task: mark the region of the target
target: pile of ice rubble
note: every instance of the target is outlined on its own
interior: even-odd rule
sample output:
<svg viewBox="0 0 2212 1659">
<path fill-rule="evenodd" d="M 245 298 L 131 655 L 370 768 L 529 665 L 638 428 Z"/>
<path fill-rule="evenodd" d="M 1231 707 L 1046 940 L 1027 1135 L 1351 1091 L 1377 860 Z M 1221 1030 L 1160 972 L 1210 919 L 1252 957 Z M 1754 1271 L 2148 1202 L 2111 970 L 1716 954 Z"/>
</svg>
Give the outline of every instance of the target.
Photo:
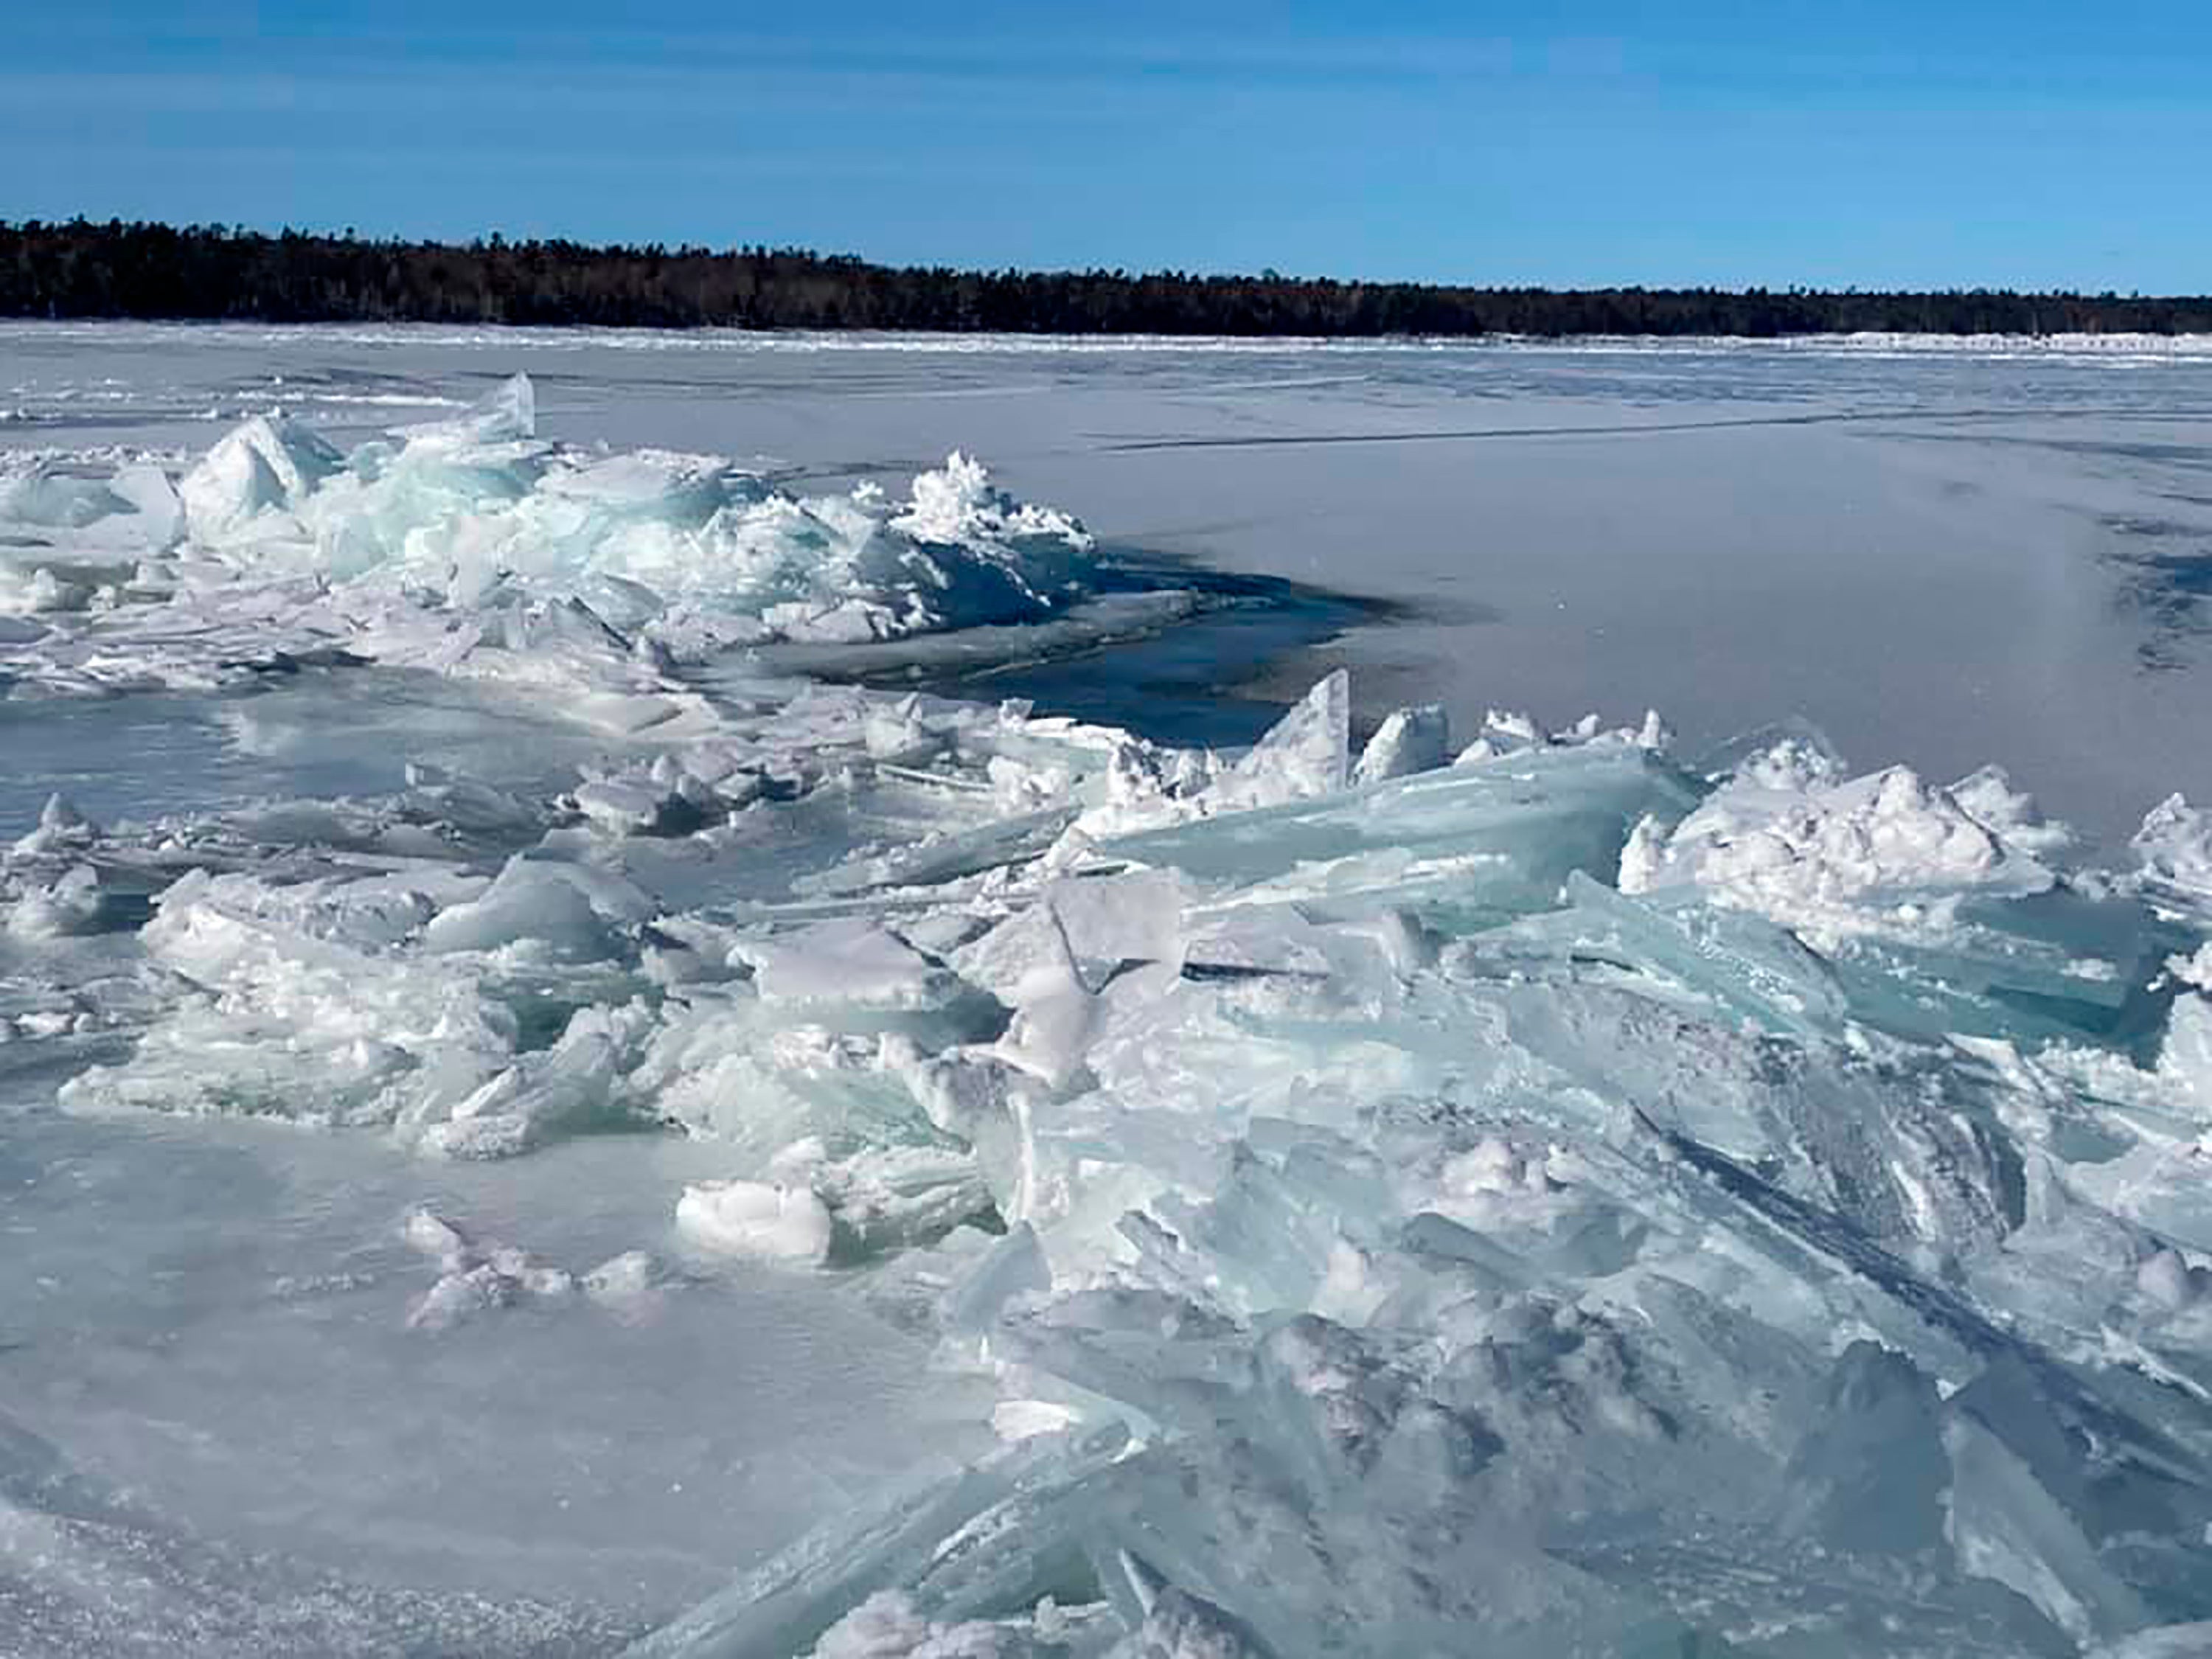
<svg viewBox="0 0 2212 1659">
<path fill-rule="evenodd" d="M 1503 717 L 1457 753 L 1435 710 L 1395 715 L 1355 758 L 1340 675 L 1244 757 L 1179 751 L 1024 711 L 769 683 L 713 730 L 537 799 L 423 770 L 405 793 L 109 834 L 58 804 L 4 859 L 12 1039 L 104 1054 L 60 1087 L 65 1110 L 266 1115 L 396 1136 L 428 1155 L 497 1158 L 584 1133 L 678 1129 L 720 1144 L 729 1176 L 670 1194 L 671 1238 L 573 1276 L 419 1214 L 407 1224 L 434 1275 L 416 1315 L 426 1340 L 458 1341 L 516 1302 L 641 1294 L 669 1256 L 802 1272 L 936 1338 L 943 1366 L 995 1378 L 1002 1450 L 973 1467 L 929 1468 L 644 1640 L 639 1656 L 1875 1655 L 2161 1655 L 2212 1649 L 2212 817 L 2172 801 L 2152 815 L 2125 869 L 2074 868 L 2066 836 L 1992 772 L 1940 789 L 1899 769 L 1850 780 L 1810 735 L 1782 733 L 1701 769 L 1671 760 L 1660 727 L 1547 734 Z"/>
<path fill-rule="evenodd" d="M 532 386 L 519 374 L 464 414 L 363 443 L 343 455 L 316 428 L 274 413 L 246 420 L 178 477 L 143 461 L 90 477 L 53 459 L 0 479 L 0 690 L 13 678 L 49 691 L 217 685 L 251 672 L 343 657 L 489 678 L 544 678 L 548 652 L 617 649 L 643 676 L 730 645 L 765 641 L 870 642 L 929 630 L 1041 620 L 1082 594 L 1091 538 L 1065 514 L 1011 501 L 965 456 L 917 477 L 902 504 L 866 484 L 848 495 L 798 499 L 727 459 L 662 452 L 574 448 L 537 437 Z"/>
</svg>

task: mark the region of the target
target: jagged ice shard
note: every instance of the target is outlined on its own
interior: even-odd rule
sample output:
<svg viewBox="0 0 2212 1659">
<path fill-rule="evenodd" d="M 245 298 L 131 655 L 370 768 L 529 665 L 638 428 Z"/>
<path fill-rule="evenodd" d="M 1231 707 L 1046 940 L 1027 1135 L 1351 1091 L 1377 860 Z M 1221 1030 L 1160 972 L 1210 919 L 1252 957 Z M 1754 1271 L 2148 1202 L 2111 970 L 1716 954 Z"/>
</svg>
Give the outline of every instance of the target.
<svg viewBox="0 0 2212 1659">
<path fill-rule="evenodd" d="M 732 651 L 1045 619 L 1085 599 L 1090 538 L 1063 514 L 1011 501 L 957 455 L 896 506 L 871 495 L 803 501 L 711 457 L 582 453 L 536 438 L 529 384 L 514 380 L 474 410 L 340 454 L 310 428 L 256 418 L 183 472 L 12 484 L 3 678 L 12 701 L 386 674 L 530 691 L 598 744 L 518 780 L 418 760 L 403 786 L 103 824 L 56 799 L 0 857 L 0 1066 L 15 1125 L 283 1121 L 403 1154 L 423 1179 L 680 1142 L 693 1160 L 653 1188 L 661 1221 L 597 1262 L 525 1248 L 528 1210 L 486 1200 L 501 1232 L 424 1204 L 372 1239 L 302 1228 L 286 1297 L 339 1346 L 398 1342 L 428 1366 L 515 1331 L 578 1328 L 620 1351 L 737 1274 L 897 1323 L 974 1422 L 896 1474 L 848 1486 L 714 1593 L 541 1643 L 513 1620 L 471 1639 L 412 1603 L 427 1650 L 626 1651 L 641 1659 L 1380 1655 L 2147 1656 L 2212 1651 L 2212 832 L 2179 798 L 2158 808 L 2121 864 L 2095 866 L 1995 771 L 1941 786 L 1898 767 L 1856 776 L 1808 734 L 1783 732 L 1710 764 L 1673 755 L 1660 722 L 1553 733 L 1500 714 L 1455 755 L 1441 709 L 1405 709 L 1356 747 L 1344 677 L 1326 678 L 1249 752 L 1176 749 L 1031 710 L 822 684 Z M 134 1626 L 156 1651 L 371 1650 L 385 1602 L 296 1589 L 278 1625 L 222 1587 L 244 1565 L 95 1490 L 100 1469 L 0 1419 L 0 1601 L 33 1654 Z M 368 1317 L 372 1259 L 410 1286 L 404 1320 Z M 246 703 L 261 744 L 283 753 L 285 714 Z"/>
</svg>

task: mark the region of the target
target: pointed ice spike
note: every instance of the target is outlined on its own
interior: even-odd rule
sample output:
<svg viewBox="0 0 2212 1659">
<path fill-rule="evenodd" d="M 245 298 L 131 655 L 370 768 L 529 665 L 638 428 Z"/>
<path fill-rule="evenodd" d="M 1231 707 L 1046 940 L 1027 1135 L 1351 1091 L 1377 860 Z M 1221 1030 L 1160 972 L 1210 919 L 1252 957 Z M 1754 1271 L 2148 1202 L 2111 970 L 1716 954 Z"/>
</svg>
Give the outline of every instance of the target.
<svg viewBox="0 0 2212 1659">
<path fill-rule="evenodd" d="M 1446 766 L 1451 758 L 1448 716 L 1441 705 L 1431 704 L 1398 709 L 1387 717 L 1364 749 L 1351 780 L 1355 786 L 1410 775 Z"/>
<path fill-rule="evenodd" d="M 1212 811 L 1235 811 L 1324 795 L 1344 789 L 1349 778 L 1350 704 L 1348 673 L 1340 669 L 1325 677 L 1223 777 L 1207 790 L 1203 799 Z"/>
</svg>

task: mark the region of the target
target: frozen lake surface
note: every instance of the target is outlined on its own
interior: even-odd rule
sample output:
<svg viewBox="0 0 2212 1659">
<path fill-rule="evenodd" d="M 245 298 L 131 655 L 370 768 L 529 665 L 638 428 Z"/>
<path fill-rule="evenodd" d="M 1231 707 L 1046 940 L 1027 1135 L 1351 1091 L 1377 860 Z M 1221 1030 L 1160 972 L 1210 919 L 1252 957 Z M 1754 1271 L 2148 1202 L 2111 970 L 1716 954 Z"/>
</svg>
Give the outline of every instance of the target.
<svg viewBox="0 0 2212 1659">
<path fill-rule="evenodd" d="M 0 373 L 0 1654 L 1292 1657 L 1300 1654 L 2164 1656 L 2212 1650 L 2212 824 L 2205 727 L 2212 578 L 2212 344 L 2193 341 L 1440 345 L 1 325 Z"/>
<path fill-rule="evenodd" d="M 1564 723 L 1593 709 L 1621 720 L 1656 706 L 1693 750 L 1789 714 L 1814 721 L 1855 763 L 1905 763 L 1942 776 L 2002 763 L 2058 814 L 2102 837 L 2124 833 L 2166 792 L 2212 790 L 2212 761 L 2193 737 L 2207 716 L 2208 556 L 2212 556 L 2212 351 L 2198 342 L 1716 343 L 1497 346 L 1137 343 L 487 331 L 0 327 L 0 439 L 17 448 L 140 446 L 180 455 L 274 403 L 350 441 L 470 399 L 518 369 L 532 375 L 548 434 L 620 448 L 653 445 L 760 459 L 802 489 L 904 477 L 965 448 L 1018 495 L 1074 512 L 1111 545 L 1405 605 L 1418 614 L 1352 632 L 1326 659 L 1352 665 L 1364 720 L 1407 700 L 1443 700 L 1462 727 L 1495 705 Z"/>
</svg>

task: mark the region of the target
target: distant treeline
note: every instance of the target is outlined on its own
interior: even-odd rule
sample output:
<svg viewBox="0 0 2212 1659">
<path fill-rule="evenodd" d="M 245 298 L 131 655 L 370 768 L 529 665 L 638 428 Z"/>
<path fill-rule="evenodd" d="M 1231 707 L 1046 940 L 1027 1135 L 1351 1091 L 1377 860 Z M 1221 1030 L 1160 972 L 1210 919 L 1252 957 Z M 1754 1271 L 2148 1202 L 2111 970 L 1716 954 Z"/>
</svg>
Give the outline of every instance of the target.
<svg viewBox="0 0 2212 1659">
<path fill-rule="evenodd" d="M 463 323 L 1042 332 L 1340 336 L 1786 335 L 1866 331 L 1931 333 L 2212 332 L 2212 299 L 1967 290 L 1924 293 L 1745 289 L 1472 288 L 1293 278 L 1113 271 L 998 272 L 889 267 L 797 249 L 585 246 L 564 240 L 508 241 L 497 235 L 464 246 L 204 227 L 78 221 L 0 224 L 0 314 L 17 317 Z"/>
</svg>

